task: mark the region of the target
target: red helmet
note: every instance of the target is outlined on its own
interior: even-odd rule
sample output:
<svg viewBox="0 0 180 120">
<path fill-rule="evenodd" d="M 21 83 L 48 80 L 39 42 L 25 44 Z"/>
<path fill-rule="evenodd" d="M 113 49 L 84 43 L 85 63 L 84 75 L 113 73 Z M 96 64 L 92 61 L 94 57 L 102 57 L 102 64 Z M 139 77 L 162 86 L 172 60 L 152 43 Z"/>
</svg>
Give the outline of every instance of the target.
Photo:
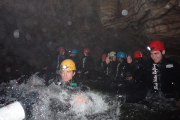
<svg viewBox="0 0 180 120">
<path fill-rule="evenodd" d="M 58 50 L 60 52 L 65 52 L 65 51 L 64 47 L 59 47 Z"/>
<path fill-rule="evenodd" d="M 84 51 L 85 53 L 90 52 L 90 49 L 89 48 L 85 48 Z"/>
<path fill-rule="evenodd" d="M 163 42 L 159 40 L 155 40 L 151 42 L 149 46 L 149 51 L 156 51 L 165 50 L 165 47 Z"/>
<path fill-rule="evenodd" d="M 143 52 L 139 50 L 136 50 L 133 55 L 134 58 L 139 58 L 144 57 Z"/>
<path fill-rule="evenodd" d="M 105 55 L 104 53 L 102 56 L 102 59 L 107 57 L 106 53 Z"/>
</svg>

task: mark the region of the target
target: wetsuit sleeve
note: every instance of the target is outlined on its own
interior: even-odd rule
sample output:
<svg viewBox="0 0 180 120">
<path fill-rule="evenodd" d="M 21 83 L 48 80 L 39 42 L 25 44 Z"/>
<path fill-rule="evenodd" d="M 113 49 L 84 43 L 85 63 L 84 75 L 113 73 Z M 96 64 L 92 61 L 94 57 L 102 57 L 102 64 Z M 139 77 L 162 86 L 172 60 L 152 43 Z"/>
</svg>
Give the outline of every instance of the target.
<svg viewBox="0 0 180 120">
<path fill-rule="evenodd" d="M 91 61 L 90 64 L 90 68 L 89 66 L 90 69 L 88 70 L 92 71 L 94 67 L 94 59 L 92 57 L 90 61 Z"/>
<path fill-rule="evenodd" d="M 82 60 L 81 58 L 81 62 L 80 62 L 78 70 L 81 70 L 82 68 Z"/>
<path fill-rule="evenodd" d="M 89 57 L 87 63 L 86 71 L 92 71 L 94 67 L 94 59 L 91 57 Z"/>
<path fill-rule="evenodd" d="M 176 88 L 178 92 L 178 96 L 180 100 L 180 65 L 179 64 L 175 62 L 174 64 L 175 68 L 174 73 L 175 79 L 176 85 L 177 83 Z"/>
</svg>

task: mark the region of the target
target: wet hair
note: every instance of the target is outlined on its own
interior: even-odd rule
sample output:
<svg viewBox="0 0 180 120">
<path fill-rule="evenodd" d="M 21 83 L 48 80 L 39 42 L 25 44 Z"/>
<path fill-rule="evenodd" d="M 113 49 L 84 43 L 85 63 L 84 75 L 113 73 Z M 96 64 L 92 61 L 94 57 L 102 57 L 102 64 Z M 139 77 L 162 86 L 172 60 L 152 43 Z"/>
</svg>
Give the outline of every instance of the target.
<svg viewBox="0 0 180 120">
<path fill-rule="evenodd" d="M 73 78 L 70 80 L 74 80 L 75 75 L 71 77 Z M 73 74 L 76 73 L 76 70 L 73 70 Z"/>
</svg>

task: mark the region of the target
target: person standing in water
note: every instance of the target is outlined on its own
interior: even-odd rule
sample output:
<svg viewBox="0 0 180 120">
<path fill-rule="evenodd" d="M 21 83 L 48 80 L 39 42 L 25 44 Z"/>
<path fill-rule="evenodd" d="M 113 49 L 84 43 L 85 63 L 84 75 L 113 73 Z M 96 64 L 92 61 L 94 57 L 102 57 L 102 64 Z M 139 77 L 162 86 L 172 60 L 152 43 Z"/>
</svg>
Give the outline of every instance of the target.
<svg viewBox="0 0 180 120">
<path fill-rule="evenodd" d="M 106 59 L 107 55 L 106 54 L 102 54 L 102 56 L 100 60 L 97 61 L 99 62 L 97 62 L 95 70 L 96 70 L 96 78 L 100 80 L 104 80 L 105 78 L 106 64 Z"/>
<path fill-rule="evenodd" d="M 170 98 L 175 98 L 178 102 L 180 99 L 180 65 L 176 62 L 165 57 L 165 47 L 163 42 L 159 40 L 153 40 L 147 48 L 149 50 L 151 59 L 149 63 L 148 65 L 147 63 L 147 74 L 148 78 L 146 80 L 148 91 L 150 93 L 161 98 L 161 97 Z"/>
<path fill-rule="evenodd" d="M 82 85 L 82 83 L 78 83 L 74 81 L 74 77 L 76 73 L 76 66 L 73 60 L 69 59 L 65 59 L 65 60 L 61 62 L 60 69 L 61 80 L 60 81 L 58 84 L 59 85 L 63 87 L 63 88 L 67 88 L 71 87 L 73 91 L 76 91 L 76 85 L 78 88 L 78 90 L 84 91 L 88 89 L 87 87 Z"/>
<path fill-rule="evenodd" d="M 94 59 L 90 54 L 90 49 L 89 48 L 85 48 L 84 51 L 84 55 L 82 59 L 81 58 L 81 62 L 79 66 L 79 69 L 77 73 L 79 74 L 80 78 L 82 78 L 84 80 L 89 80 L 92 74 L 94 66 Z"/>
</svg>

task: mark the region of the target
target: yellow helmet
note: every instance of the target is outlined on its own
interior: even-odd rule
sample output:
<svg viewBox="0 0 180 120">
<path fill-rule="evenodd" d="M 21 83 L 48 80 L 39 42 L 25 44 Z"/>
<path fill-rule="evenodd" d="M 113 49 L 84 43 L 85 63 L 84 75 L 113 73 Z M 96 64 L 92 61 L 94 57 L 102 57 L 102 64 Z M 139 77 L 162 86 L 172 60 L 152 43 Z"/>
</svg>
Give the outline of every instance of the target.
<svg viewBox="0 0 180 120">
<path fill-rule="evenodd" d="M 74 61 L 70 59 L 66 59 L 62 61 L 60 67 L 60 71 L 67 70 L 76 70 L 76 67 Z"/>
</svg>

